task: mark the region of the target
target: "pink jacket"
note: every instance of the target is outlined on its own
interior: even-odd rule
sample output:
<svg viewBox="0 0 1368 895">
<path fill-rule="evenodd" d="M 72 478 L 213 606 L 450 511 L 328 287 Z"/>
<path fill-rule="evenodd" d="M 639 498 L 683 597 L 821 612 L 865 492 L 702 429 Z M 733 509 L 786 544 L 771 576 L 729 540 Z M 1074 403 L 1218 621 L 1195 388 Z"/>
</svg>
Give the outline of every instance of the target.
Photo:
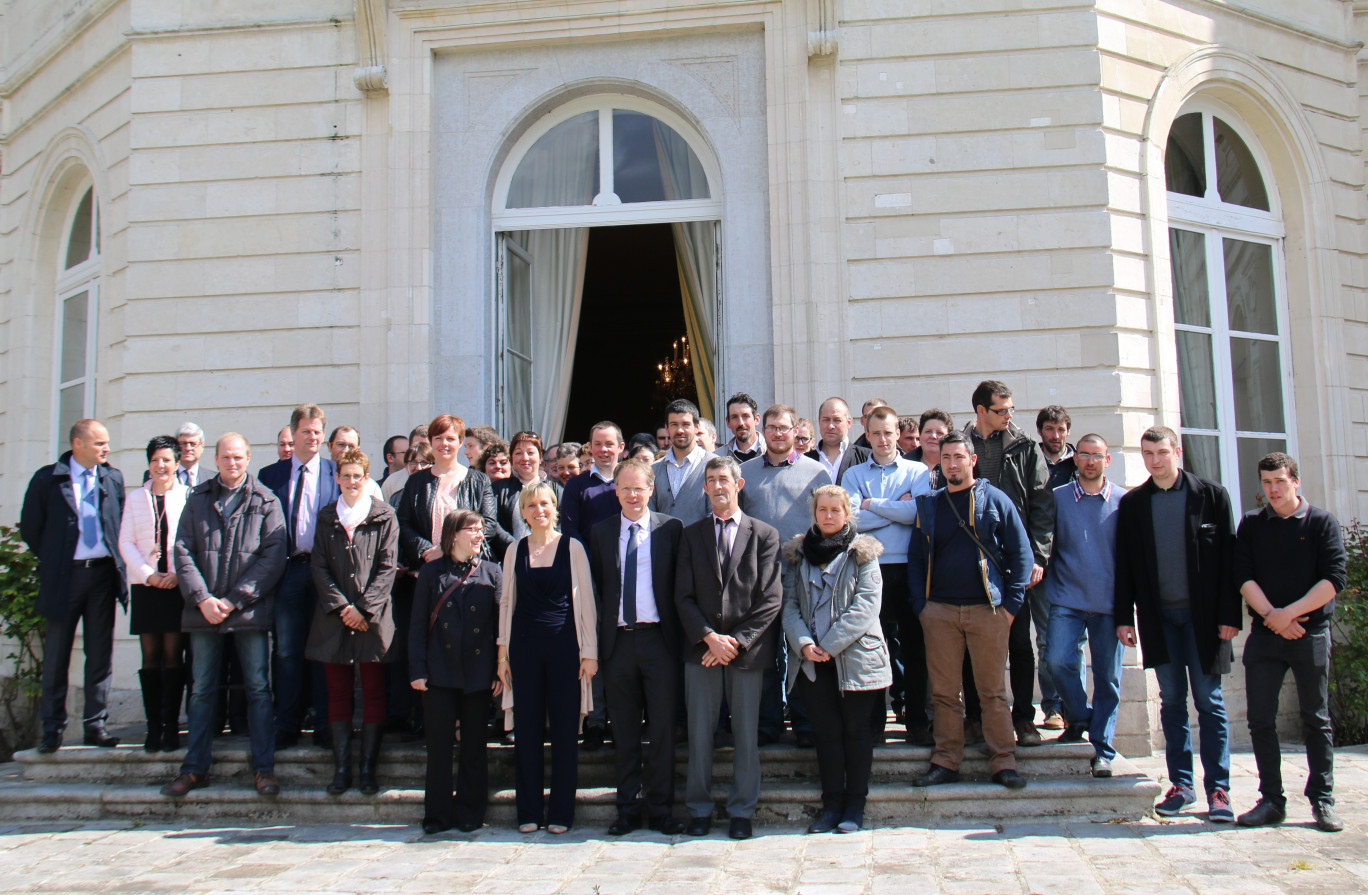
<svg viewBox="0 0 1368 895">
<path fill-rule="evenodd" d="M 127 567 L 128 584 L 145 584 L 148 576 L 157 573 L 157 562 L 150 559 L 156 544 L 156 528 L 154 518 L 154 503 L 150 480 L 139 487 L 128 489 L 120 527 L 119 549 Z M 168 567 L 174 569 L 170 557 L 175 541 L 179 520 L 190 492 L 188 486 L 176 481 L 165 496 L 165 503 L 168 527 Z"/>
</svg>

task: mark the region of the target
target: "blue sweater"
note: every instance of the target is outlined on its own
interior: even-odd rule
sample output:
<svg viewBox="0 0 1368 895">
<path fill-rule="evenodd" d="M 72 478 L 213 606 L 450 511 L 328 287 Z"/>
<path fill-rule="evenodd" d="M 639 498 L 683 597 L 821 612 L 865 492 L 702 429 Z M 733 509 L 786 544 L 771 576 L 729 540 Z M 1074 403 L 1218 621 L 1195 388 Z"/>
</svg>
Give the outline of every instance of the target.
<svg viewBox="0 0 1368 895">
<path fill-rule="evenodd" d="M 565 485 L 561 499 L 559 520 L 562 533 L 571 536 L 587 548 L 590 531 L 595 523 L 621 512 L 613 481 L 604 482 L 593 466 L 589 470 L 582 472 Z"/>
<path fill-rule="evenodd" d="M 1081 611 L 1111 615 L 1114 611 L 1117 511 L 1125 489 L 1108 482 L 1100 495 L 1087 495 L 1075 481 L 1053 489 L 1056 517 L 1054 548 L 1047 568 L 1046 589 L 1050 603 Z"/>
<path fill-rule="evenodd" d="M 899 457 L 886 466 L 879 466 L 872 459 L 849 467 L 842 478 L 841 485 L 850 495 L 856 510 L 856 528 L 858 532 L 871 534 L 883 545 L 884 551 L 879 560 L 881 564 L 905 563 L 913 524 L 916 520 L 916 497 L 932 491 L 926 465 Z M 870 499 L 870 508 L 861 511 L 860 506 L 864 499 Z M 900 499 L 907 494 L 909 499 Z"/>
</svg>

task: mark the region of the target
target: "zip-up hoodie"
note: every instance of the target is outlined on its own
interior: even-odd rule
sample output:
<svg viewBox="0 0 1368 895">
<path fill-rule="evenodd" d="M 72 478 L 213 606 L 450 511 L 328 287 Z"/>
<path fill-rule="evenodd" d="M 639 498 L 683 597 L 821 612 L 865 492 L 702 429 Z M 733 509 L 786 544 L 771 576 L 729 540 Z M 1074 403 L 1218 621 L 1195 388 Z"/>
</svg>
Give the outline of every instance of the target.
<svg viewBox="0 0 1368 895">
<path fill-rule="evenodd" d="M 966 523 L 984 545 L 995 553 L 997 564 L 978 551 L 978 564 L 990 603 L 995 608 L 1000 607 L 1015 616 L 1022 606 L 1034 559 L 1030 540 L 1013 503 L 1002 491 L 979 478 L 972 486 Z M 908 576 L 913 610 L 919 615 L 927 602 L 934 565 L 936 506 L 946 489 L 917 497 L 917 518 L 908 552 Z"/>
</svg>

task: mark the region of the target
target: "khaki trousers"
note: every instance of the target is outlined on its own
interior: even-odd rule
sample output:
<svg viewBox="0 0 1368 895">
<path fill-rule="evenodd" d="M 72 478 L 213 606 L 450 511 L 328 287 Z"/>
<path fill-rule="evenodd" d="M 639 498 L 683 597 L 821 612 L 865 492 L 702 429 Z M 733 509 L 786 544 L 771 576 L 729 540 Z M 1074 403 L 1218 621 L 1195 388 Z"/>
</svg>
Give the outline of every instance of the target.
<svg viewBox="0 0 1368 895">
<path fill-rule="evenodd" d="M 1006 613 L 985 603 L 963 606 L 928 601 L 919 618 L 924 633 L 927 666 L 932 694 L 935 747 L 931 762 L 956 772 L 964 757 L 964 709 L 961 697 L 963 660 L 966 647 L 971 658 L 975 682 L 980 696 L 984 734 L 989 751 L 990 773 L 1015 768 L 1015 737 L 1006 691 L 1005 675 L 1010 621 Z"/>
</svg>

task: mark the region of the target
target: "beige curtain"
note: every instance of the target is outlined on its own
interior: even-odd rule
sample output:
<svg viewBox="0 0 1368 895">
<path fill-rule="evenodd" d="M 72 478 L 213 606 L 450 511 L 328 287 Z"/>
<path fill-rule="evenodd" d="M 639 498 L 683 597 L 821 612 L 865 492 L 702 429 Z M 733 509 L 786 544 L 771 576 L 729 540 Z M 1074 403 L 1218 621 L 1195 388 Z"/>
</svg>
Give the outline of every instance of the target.
<svg viewBox="0 0 1368 895">
<path fill-rule="evenodd" d="M 524 400 L 532 426 L 543 438 L 544 443 L 558 442 L 566 419 L 582 302 L 589 236 L 588 227 L 523 231 L 511 234 L 531 257 L 531 354 L 533 360 L 529 395 L 520 396 L 508 395 L 509 401 Z"/>
</svg>

